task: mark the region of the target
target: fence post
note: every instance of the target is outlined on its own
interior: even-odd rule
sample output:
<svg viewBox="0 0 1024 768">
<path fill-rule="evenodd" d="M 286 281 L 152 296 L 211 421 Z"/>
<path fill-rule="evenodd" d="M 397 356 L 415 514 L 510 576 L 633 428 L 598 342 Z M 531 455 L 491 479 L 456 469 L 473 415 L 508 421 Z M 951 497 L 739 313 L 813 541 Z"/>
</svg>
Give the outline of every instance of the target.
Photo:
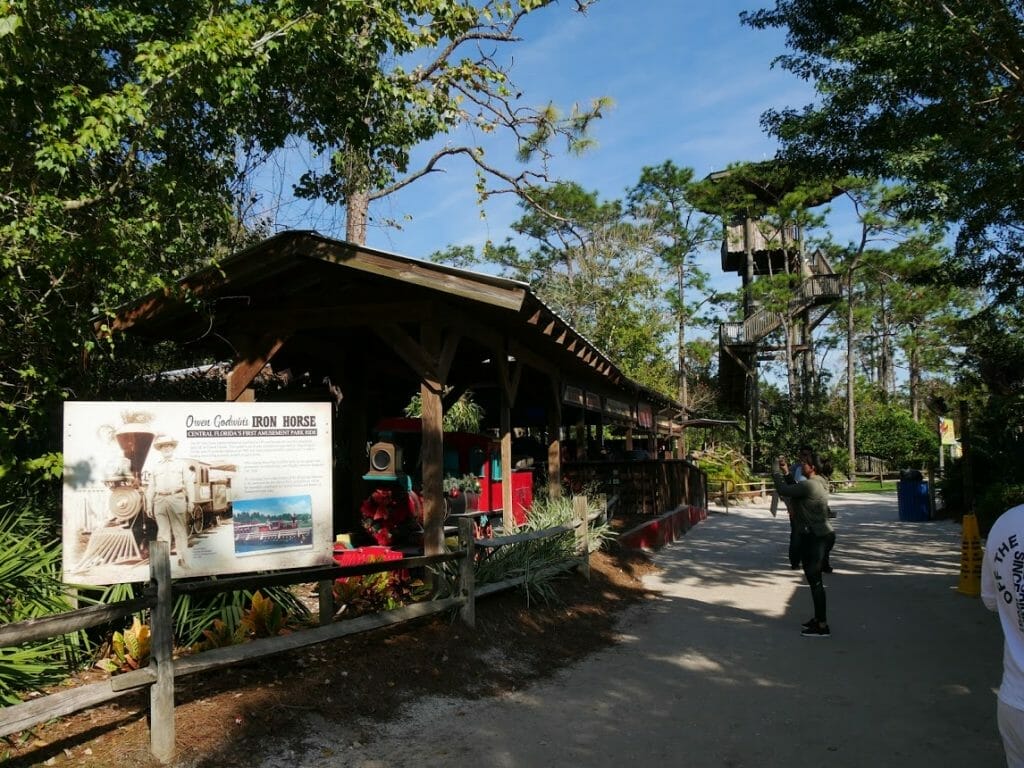
<svg viewBox="0 0 1024 768">
<path fill-rule="evenodd" d="M 150 688 L 150 730 L 151 752 L 154 758 L 162 764 L 170 763 L 175 752 L 174 691 L 172 600 L 170 565 L 170 543 L 163 541 L 152 541 L 149 551 L 151 580 L 156 589 L 157 602 L 151 613 L 151 660 L 156 669 L 156 681 Z"/>
<path fill-rule="evenodd" d="M 577 553 L 580 559 L 580 570 L 586 581 L 590 582 L 589 543 L 588 501 L 586 496 L 573 496 L 573 517 L 576 527 Z"/>
<path fill-rule="evenodd" d="M 459 536 L 460 544 L 465 551 L 465 556 L 460 564 L 460 596 L 464 598 L 465 602 L 460 610 L 460 617 L 465 624 L 471 628 L 475 628 L 475 560 L 476 548 L 473 533 L 473 522 L 471 518 L 464 517 L 459 519 Z"/>
<path fill-rule="evenodd" d="M 318 622 L 321 627 L 331 623 L 333 619 L 335 609 L 333 592 L 334 584 L 334 580 L 321 580 L 318 585 L 318 597 L 319 601 L 318 612 Z"/>
</svg>

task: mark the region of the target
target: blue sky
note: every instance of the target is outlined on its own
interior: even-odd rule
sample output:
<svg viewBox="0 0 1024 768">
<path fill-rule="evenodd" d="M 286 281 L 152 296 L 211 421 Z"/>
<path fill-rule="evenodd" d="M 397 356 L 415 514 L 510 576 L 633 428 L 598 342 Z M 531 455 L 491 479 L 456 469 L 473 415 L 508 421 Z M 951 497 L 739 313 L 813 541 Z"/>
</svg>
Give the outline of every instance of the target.
<svg viewBox="0 0 1024 768">
<path fill-rule="evenodd" d="M 801 106 L 813 98 L 811 87 L 787 72 L 770 67 L 773 58 L 784 51 L 784 36 L 776 31 L 756 31 L 740 25 L 738 14 L 761 6 L 737 0 L 600 0 L 584 15 L 572 12 L 573 3 L 566 0 L 529 16 L 519 30 L 523 41 L 504 50 L 513 57 L 512 78 L 531 106 L 552 101 L 564 109 L 605 95 L 615 104 L 592 128 L 597 147 L 578 157 L 560 156 L 553 165 L 556 176 L 576 181 L 606 199 L 618 199 L 638 179 L 642 167 L 668 161 L 693 168 L 699 178 L 732 162 L 765 159 L 773 154 L 777 145 L 760 130 L 759 116 L 770 107 Z M 450 245 L 480 245 L 489 239 L 500 243 L 512 234 L 508 225 L 522 213 L 511 196 L 496 196 L 486 204 L 482 218 L 474 187 L 474 170 L 467 161 L 458 159 L 446 164 L 446 170 L 419 181 L 373 207 L 367 245 L 421 259 Z M 344 219 L 342 211 L 297 201 L 279 210 L 277 227 L 316 229 L 331 236 L 344 237 Z M 517 167 L 507 142 L 485 140 L 489 161 L 505 168 Z M 279 170 L 276 194 L 285 194 L 286 179 L 300 169 L 295 165 Z M 416 155 L 426 157 L 435 147 L 426 145 Z M 400 228 L 382 225 L 384 219 L 400 222 Z"/>
<path fill-rule="evenodd" d="M 813 95 L 809 85 L 770 65 L 773 58 L 784 50 L 784 37 L 776 32 L 760 32 L 739 25 L 738 12 L 757 7 L 737 0 L 686 2 L 679 0 L 599 0 L 585 16 L 571 12 L 571 3 L 564 2 L 530 16 L 521 30 L 523 42 L 514 47 L 512 76 L 528 102 L 539 105 L 550 100 L 564 108 L 602 96 L 611 97 L 615 106 L 592 127 L 597 146 L 580 157 L 560 156 L 553 167 L 557 176 L 574 180 L 606 199 L 620 198 L 638 179 L 642 167 L 668 161 L 694 168 L 699 178 L 734 161 L 770 158 L 777 145 L 760 130 L 760 113 L 773 106 L 807 103 Z M 421 258 L 450 244 L 479 245 L 488 239 L 503 242 L 520 211 L 510 195 L 493 198 L 481 220 L 469 163 L 450 163 L 447 173 L 417 182 L 404 193 L 378 205 L 375 214 L 403 221 L 401 230 L 373 227 L 368 235 L 368 245 Z M 489 160 L 515 166 L 510 147 L 490 144 Z"/>
</svg>

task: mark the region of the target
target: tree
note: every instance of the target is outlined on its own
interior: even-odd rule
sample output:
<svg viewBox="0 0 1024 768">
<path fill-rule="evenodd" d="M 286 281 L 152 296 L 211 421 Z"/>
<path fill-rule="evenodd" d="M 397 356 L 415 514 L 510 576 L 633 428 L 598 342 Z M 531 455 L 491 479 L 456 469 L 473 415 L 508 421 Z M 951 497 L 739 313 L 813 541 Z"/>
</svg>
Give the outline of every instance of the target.
<svg viewBox="0 0 1024 768">
<path fill-rule="evenodd" d="M 525 178 L 541 178 L 550 140 L 566 135 L 576 150 L 585 143 L 584 132 L 605 102 L 563 118 L 553 106 L 520 110 L 504 69 L 495 62 L 493 48 L 515 42 L 516 27 L 525 15 L 551 4 L 550 0 L 394 0 L 372 3 L 257 0 L 244 3 L 59 3 L 0 3 L 0 93 L 8 108 L 0 149 L 6 184 L 0 194 L 0 333 L 0 405 L 7 427 L 0 432 L 0 474 L 54 448 L 61 399 L 91 396 L 97 353 L 90 320 L 152 290 L 174 291 L 177 278 L 262 236 L 247 225 L 247 179 L 260 163 L 297 139 L 333 157 L 329 174 L 301 178 L 297 193 L 333 201 L 370 199 L 429 174 L 445 156 L 462 153 L 487 170 L 482 154 L 471 148 L 445 148 L 418 172 L 408 172 L 410 148 L 467 123 L 485 131 L 507 128 L 514 133 L 524 159 L 537 159 L 538 169 L 504 176 L 507 189 L 523 190 Z M 590 0 L 577 0 L 576 9 L 584 12 Z M 54 470 L 56 455 L 42 463 Z"/>
<path fill-rule="evenodd" d="M 555 0 L 488 0 L 479 3 L 468 0 L 393 0 L 394 9 L 363 11 L 356 27 L 363 40 L 357 55 L 359 75 L 345 99 L 361 105 L 337 125 L 320 125 L 306 135 L 316 153 L 329 157 L 329 166 L 324 172 L 307 171 L 296 190 L 299 196 L 345 204 L 347 240 L 364 244 L 370 204 L 391 195 L 427 175 L 443 170 L 443 161 L 455 157 L 468 158 L 477 170 L 477 189 L 482 198 L 510 192 L 537 206 L 532 190 L 552 180 L 547 169 L 553 139 L 564 138 L 569 152 L 581 152 L 590 145 L 586 129 L 611 104 L 607 98 L 597 98 L 586 109 L 575 105 L 567 116 L 551 103 L 538 107 L 524 105 L 510 78 L 508 67 L 500 63 L 498 50 L 517 41 L 517 29 L 523 18 Z M 469 127 L 477 134 L 507 133 L 515 143 L 518 160 L 530 165 L 521 170 L 500 167 L 488 160 L 478 142 L 461 143 L 456 131 Z M 440 136 L 449 140 L 417 167 L 410 167 L 411 149 Z M 324 88 L 337 89 L 336 77 L 330 71 L 318 66 L 309 76 L 320 78 Z M 574 0 L 576 12 L 584 13 L 594 0 Z"/>
<path fill-rule="evenodd" d="M 463 264 L 485 262 L 498 265 L 505 275 L 535 285 L 539 295 L 619 366 L 627 376 L 668 395 L 675 390 L 675 371 L 665 353 L 664 340 L 671 323 L 662 298 L 663 275 L 656 254 L 661 247 L 654 232 L 629 220 L 621 201 L 600 201 L 596 192 L 588 192 L 574 182 L 561 182 L 531 192 L 531 201 L 522 201 L 523 215 L 512 227 L 533 246 L 524 251 L 510 241 L 499 246 L 489 245 L 477 256 L 470 249 L 456 248 L 435 255 L 434 259 Z"/>
<path fill-rule="evenodd" d="M 743 22 L 756 28 L 785 28 L 791 53 L 778 57 L 777 64 L 814 83 L 820 99 L 804 108 L 768 112 L 763 119 L 765 127 L 782 140 L 789 160 L 839 175 L 855 173 L 877 178 L 903 179 L 912 185 L 911 208 L 924 218 L 933 214 L 960 223 L 956 268 L 985 284 L 1002 299 L 1019 298 L 1024 281 L 1023 261 L 1006 255 L 1020 252 L 1024 243 L 1024 200 L 1019 183 L 1024 154 L 1024 9 L 1018 0 L 900 0 L 884 3 L 861 3 L 848 0 L 777 0 L 773 8 L 740 14 Z"/>
<path fill-rule="evenodd" d="M 628 210 L 631 216 L 650 227 L 655 238 L 654 244 L 662 261 L 676 276 L 676 284 L 669 294 L 669 301 L 677 320 L 678 399 L 685 409 L 690 407 L 688 349 L 686 338 L 687 325 L 694 319 L 700 320 L 695 312 L 706 302 L 715 298 L 709 291 L 709 275 L 697 266 L 695 260 L 698 253 L 713 240 L 713 221 L 696 208 L 689 199 L 694 190 L 693 169 L 679 168 L 669 160 L 660 165 L 642 168 L 640 181 L 627 192 Z M 697 292 L 701 299 L 687 303 L 687 290 Z"/>
<path fill-rule="evenodd" d="M 886 404 L 865 415 L 861 422 L 860 446 L 863 452 L 884 459 L 891 467 L 919 468 L 937 453 L 938 437 L 936 431 L 916 421 L 907 409 L 891 404 Z"/>
</svg>

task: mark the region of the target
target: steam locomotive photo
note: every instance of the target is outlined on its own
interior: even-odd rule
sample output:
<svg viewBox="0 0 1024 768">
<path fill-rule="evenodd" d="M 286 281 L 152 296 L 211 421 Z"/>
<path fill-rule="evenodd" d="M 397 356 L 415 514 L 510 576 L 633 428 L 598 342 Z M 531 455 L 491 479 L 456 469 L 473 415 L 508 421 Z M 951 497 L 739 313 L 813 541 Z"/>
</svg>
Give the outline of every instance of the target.
<svg viewBox="0 0 1024 768">
<path fill-rule="evenodd" d="M 146 419 L 138 415 L 116 428 L 104 425 L 100 431 L 101 440 L 116 448 L 105 466 L 96 468 L 102 473 L 102 484 L 108 491 L 97 490 L 105 496 L 105 506 L 95 490 L 87 504 L 89 522 L 84 527 L 88 542 L 76 570 L 102 565 L 138 562 L 147 556 L 149 542 L 157 537 L 157 526 L 153 512 L 147 503 L 147 487 L 151 479 L 145 468 L 156 434 Z M 198 535 L 232 515 L 232 474 L 237 468 L 231 464 L 212 464 L 189 458 L 181 458 L 188 467 L 194 504 L 188 511 L 186 524 L 191 535 Z"/>
</svg>

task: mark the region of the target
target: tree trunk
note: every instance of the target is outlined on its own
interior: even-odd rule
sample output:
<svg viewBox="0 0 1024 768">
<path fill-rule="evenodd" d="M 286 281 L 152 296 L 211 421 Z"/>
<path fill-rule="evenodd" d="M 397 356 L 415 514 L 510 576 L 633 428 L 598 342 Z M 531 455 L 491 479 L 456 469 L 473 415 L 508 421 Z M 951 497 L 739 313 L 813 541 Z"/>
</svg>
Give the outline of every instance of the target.
<svg viewBox="0 0 1024 768">
<path fill-rule="evenodd" d="M 688 405 L 688 378 L 687 357 L 685 343 L 686 319 L 686 312 L 684 303 L 685 295 L 685 267 L 682 263 L 677 267 L 678 283 L 678 292 L 679 310 L 677 335 L 678 333 L 678 367 L 679 371 L 678 382 L 678 398 L 684 409 L 684 419 Z"/>
<path fill-rule="evenodd" d="M 346 241 L 358 245 L 365 245 L 366 241 L 368 216 L 369 196 L 366 192 L 362 191 L 349 194 L 346 199 Z"/>
<path fill-rule="evenodd" d="M 856 417 L 855 394 L 855 368 L 854 359 L 856 344 L 854 310 L 853 280 L 854 270 L 852 264 L 846 280 L 847 298 L 847 353 L 846 367 L 847 387 L 847 444 L 850 464 L 848 470 L 850 478 L 854 478 L 856 471 Z"/>
<path fill-rule="evenodd" d="M 909 393 L 911 405 L 912 415 L 915 421 L 920 421 L 920 381 L 921 377 L 920 362 L 920 357 L 917 344 L 912 332 L 911 348 L 908 357 L 908 362 L 909 368 L 908 377 Z"/>
</svg>

